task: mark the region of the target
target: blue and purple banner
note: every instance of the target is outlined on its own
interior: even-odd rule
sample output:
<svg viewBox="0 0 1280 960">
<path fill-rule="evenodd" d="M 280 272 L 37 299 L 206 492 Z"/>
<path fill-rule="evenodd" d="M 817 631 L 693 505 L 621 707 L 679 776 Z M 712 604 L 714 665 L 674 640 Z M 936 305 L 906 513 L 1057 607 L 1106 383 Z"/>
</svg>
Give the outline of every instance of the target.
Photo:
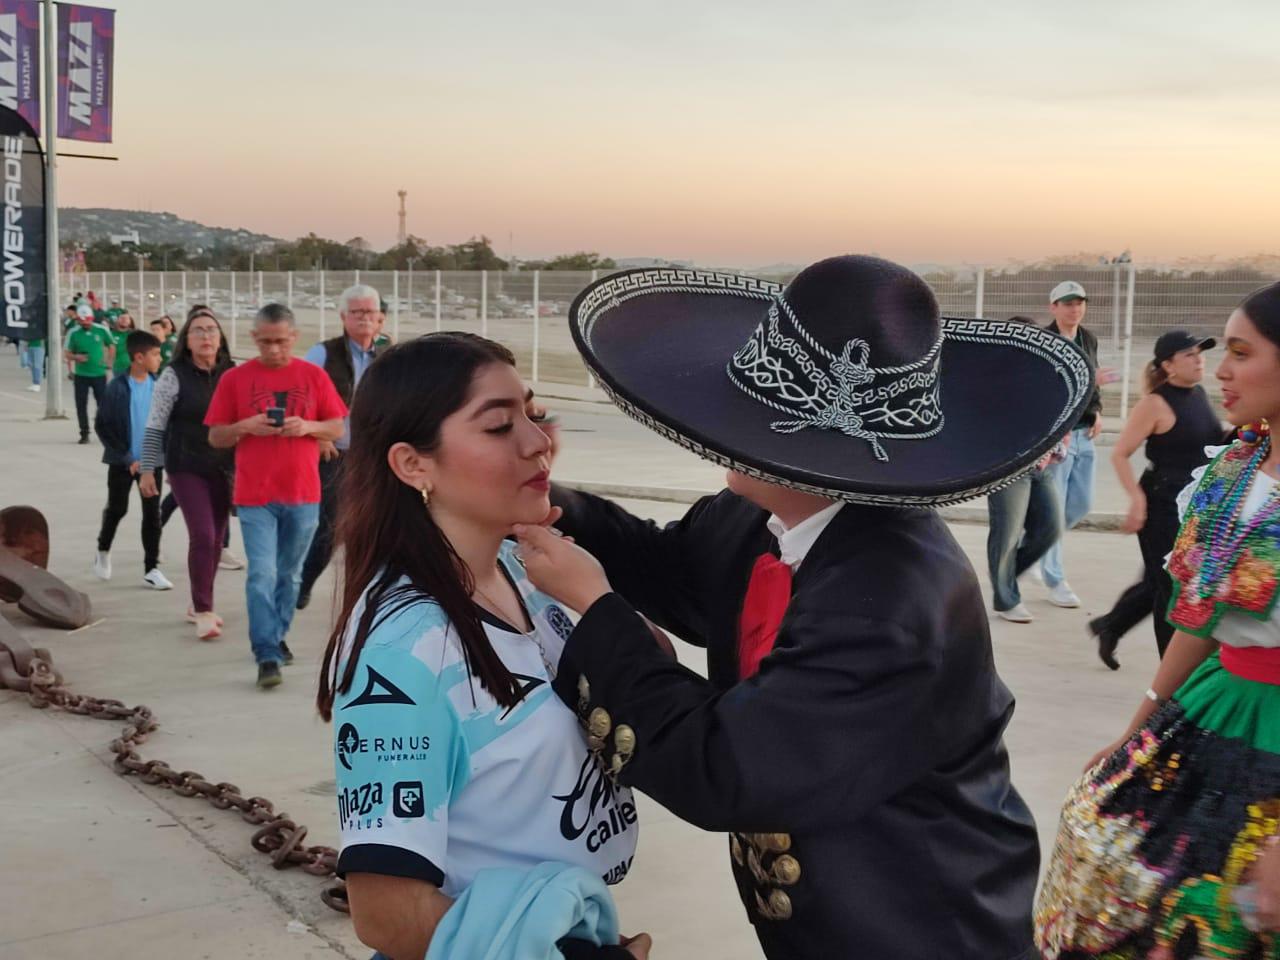
<svg viewBox="0 0 1280 960">
<path fill-rule="evenodd" d="M 61 3 L 57 7 L 58 19 L 57 49 L 58 123 L 57 135 L 64 138 L 98 142 L 110 142 L 112 138 L 112 102 L 114 42 L 114 10 Z"/>
<path fill-rule="evenodd" d="M 38 0 L 0 0 L 0 105 L 16 111 L 39 133 L 40 127 L 40 17 Z"/>
</svg>

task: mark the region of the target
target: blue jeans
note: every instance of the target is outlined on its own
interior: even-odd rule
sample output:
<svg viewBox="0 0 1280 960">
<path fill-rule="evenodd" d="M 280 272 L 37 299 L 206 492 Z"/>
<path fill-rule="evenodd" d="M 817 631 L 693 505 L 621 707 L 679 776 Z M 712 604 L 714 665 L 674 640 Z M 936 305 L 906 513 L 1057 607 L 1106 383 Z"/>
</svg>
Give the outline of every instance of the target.
<svg viewBox="0 0 1280 960">
<path fill-rule="evenodd" d="M 1052 475 L 1062 510 L 1064 531 L 1071 529 L 1091 511 L 1094 490 L 1095 458 L 1094 441 L 1088 437 L 1089 428 L 1081 427 L 1072 431 L 1066 457 L 1062 463 L 1051 465 L 1046 471 Z M 1065 580 L 1062 557 L 1062 544 L 1060 538 L 1046 553 L 1041 562 L 1041 570 L 1046 584 L 1054 588 Z"/>
<path fill-rule="evenodd" d="M 1062 535 L 1062 512 L 1054 482 L 1046 470 L 1024 475 L 1012 484 L 988 496 L 989 530 L 987 545 L 989 568 L 993 592 L 993 605 L 996 611 L 1009 611 L 1022 601 L 1016 579 L 1039 560 Z"/>
<path fill-rule="evenodd" d="M 295 611 L 302 566 L 318 522 L 319 505 L 315 503 L 294 505 L 270 503 L 264 506 L 238 507 L 238 513 L 247 559 L 246 595 L 251 646 L 256 662 L 281 662 L 280 643 L 284 641 Z"/>
<path fill-rule="evenodd" d="M 44 368 L 45 356 L 45 347 L 26 345 L 24 355 L 24 366 L 29 366 L 31 372 L 32 384 L 41 385 Z"/>
</svg>

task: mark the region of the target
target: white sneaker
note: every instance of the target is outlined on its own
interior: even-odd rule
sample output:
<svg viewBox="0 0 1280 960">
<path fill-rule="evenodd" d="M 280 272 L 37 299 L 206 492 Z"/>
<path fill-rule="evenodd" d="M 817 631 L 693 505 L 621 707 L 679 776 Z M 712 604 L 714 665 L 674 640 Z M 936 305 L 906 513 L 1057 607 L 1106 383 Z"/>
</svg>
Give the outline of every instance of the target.
<svg viewBox="0 0 1280 960">
<path fill-rule="evenodd" d="M 151 588 L 157 590 L 169 590 L 173 588 L 172 582 L 157 568 L 154 568 L 144 575 L 144 582 Z"/>
<path fill-rule="evenodd" d="M 1071 588 L 1069 584 L 1064 580 L 1049 590 L 1049 602 L 1059 607 L 1068 608 L 1078 608 L 1081 604 L 1080 599 Z"/>
<path fill-rule="evenodd" d="M 1000 610 L 996 611 L 997 615 L 1008 622 L 1024 624 L 1033 622 L 1033 618 L 1029 610 L 1021 602 L 1012 608 L 1005 610 Z"/>
<path fill-rule="evenodd" d="M 231 570 L 239 570 L 245 568 L 245 561 L 232 552 L 228 549 L 223 549 L 221 553 L 218 565 L 220 569 Z"/>
<path fill-rule="evenodd" d="M 92 566 L 92 572 L 100 579 L 104 581 L 110 581 L 112 574 L 112 566 L 109 552 L 101 551 L 97 551 Z"/>
<path fill-rule="evenodd" d="M 38 384 L 33 384 L 25 388 L 30 392 L 37 393 L 41 392 L 42 387 Z"/>
</svg>

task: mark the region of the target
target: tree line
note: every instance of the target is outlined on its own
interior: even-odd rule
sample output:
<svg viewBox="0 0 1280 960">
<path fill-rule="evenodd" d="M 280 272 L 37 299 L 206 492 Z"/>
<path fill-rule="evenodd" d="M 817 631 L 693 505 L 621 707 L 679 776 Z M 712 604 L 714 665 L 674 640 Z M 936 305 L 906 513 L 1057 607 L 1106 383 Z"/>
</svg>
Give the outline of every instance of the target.
<svg viewBox="0 0 1280 960">
<path fill-rule="evenodd" d="M 106 239 L 95 240 L 83 249 L 88 271 L 133 271 L 141 267 L 146 270 L 291 271 L 320 270 L 508 270 L 512 265 L 494 252 L 490 239 L 482 235 L 457 244 L 434 246 L 415 236 L 381 253 L 309 234 L 294 241 L 281 241 L 265 250 L 253 250 L 225 244 L 193 251 L 181 244 L 146 242 L 137 245 L 119 246 Z M 583 251 L 542 260 L 517 261 L 517 270 L 571 270 L 616 269 L 615 261 L 594 252 Z M 74 254 L 81 248 L 77 243 L 63 244 L 64 254 Z"/>
</svg>

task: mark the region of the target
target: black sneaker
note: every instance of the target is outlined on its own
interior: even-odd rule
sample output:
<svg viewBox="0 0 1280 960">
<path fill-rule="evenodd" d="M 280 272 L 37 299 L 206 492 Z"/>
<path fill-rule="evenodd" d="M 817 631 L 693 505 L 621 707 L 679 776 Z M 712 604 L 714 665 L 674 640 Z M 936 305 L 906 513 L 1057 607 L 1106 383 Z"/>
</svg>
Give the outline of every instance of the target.
<svg viewBox="0 0 1280 960">
<path fill-rule="evenodd" d="M 1107 628 L 1105 619 L 1100 617 L 1089 621 L 1088 626 L 1089 632 L 1096 638 L 1099 658 L 1109 669 L 1115 671 L 1120 669 L 1120 664 L 1115 655 L 1118 647 L 1119 637 L 1114 636 Z"/>
<path fill-rule="evenodd" d="M 310 590 L 300 590 L 296 602 L 296 610 L 304 610 L 309 604 L 311 599 L 311 594 Z"/>
<path fill-rule="evenodd" d="M 277 686 L 282 683 L 282 677 L 279 665 L 273 661 L 269 661 L 258 664 L 258 672 L 257 685 L 259 688 L 266 689 Z"/>
<path fill-rule="evenodd" d="M 294 656 L 287 644 L 282 640 L 279 645 L 282 658 L 283 665 L 288 665 L 292 664 L 294 660 Z"/>
<path fill-rule="evenodd" d="M 81 445 L 85 445 L 89 444 L 90 440 L 89 436 L 86 434 L 82 434 L 79 439 L 78 443 Z"/>
</svg>

